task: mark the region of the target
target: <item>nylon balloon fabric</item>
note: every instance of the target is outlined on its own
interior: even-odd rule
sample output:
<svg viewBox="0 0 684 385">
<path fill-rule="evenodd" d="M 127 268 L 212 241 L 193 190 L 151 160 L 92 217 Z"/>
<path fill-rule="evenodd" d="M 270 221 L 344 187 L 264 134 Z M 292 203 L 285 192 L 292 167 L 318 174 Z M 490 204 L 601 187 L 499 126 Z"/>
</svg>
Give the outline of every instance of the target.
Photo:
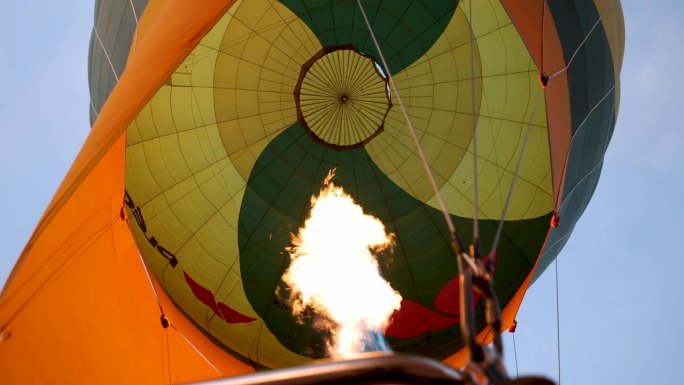
<svg viewBox="0 0 684 385">
<path fill-rule="evenodd" d="M 393 350 L 432 357 L 458 367 L 466 358 L 459 329 L 458 272 L 443 214 L 398 102 L 401 97 L 456 230 L 465 242 L 472 238 L 475 209 L 479 220 L 481 245 L 487 253 L 501 219 L 505 220 L 495 265 L 495 290 L 503 309 L 503 327 L 511 326 L 527 288 L 557 256 L 594 191 L 617 116 L 624 30 L 619 0 L 444 1 L 368 0 L 362 3 L 387 64 L 383 64 L 357 3 L 349 0 L 272 0 L 210 1 L 190 7 L 179 2 L 99 0 L 89 66 L 93 130 L 12 273 L 0 301 L 0 369 L 16 382 L 48 382 L 52 373 L 70 382 L 126 382 L 143 377 L 148 382 L 187 382 L 240 374 L 256 368 L 298 365 L 325 356 L 327 334 L 315 328 L 317 314 L 292 315 L 288 288 L 281 277 L 291 262 L 287 250 L 331 168 L 335 170 L 335 182 L 394 235 L 394 248 L 379 255 L 380 273 L 404 299 L 384 333 Z M 85 372 L 61 361 L 77 362 L 83 351 L 99 350 Z M 92 322 L 104 313 L 120 328 L 94 328 Z M 139 366 L 129 363 L 123 351 L 138 357 L 156 357 Z M 477 315 L 481 341 L 489 338 L 480 309 Z M 474 155 L 477 159 L 478 207 L 474 204 Z M 506 217 L 502 218 L 509 187 L 516 180 Z M 42 323 L 48 304 L 53 311 L 49 326 Z M 171 328 L 158 324 L 162 314 L 170 319 Z M 68 295 L 75 285 L 82 295 Z M 28 333 L 40 324 L 41 334 Z M 398 91 L 389 86 L 391 75 Z"/>
<path fill-rule="evenodd" d="M 448 231 L 387 77 L 393 76 L 460 236 L 471 239 L 473 211 L 473 132 L 477 132 L 481 241 L 486 246 L 494 236 L 518 157 L 523 156 L 499 249 L 495 283 L 502 304 L 508 304 L 533 270 L 548 235 L 551 216 L 555 209 L 553 158 L 566 156 L 552 151 L 546 102 L 532 108 L 542 70 L 502 3 L 475 1 L 471 10 L 468 2 L 400 1 L 368 1 L 366 8 L 389 68 L 383 66 L 356 3 L 347 1 L 261 1 L 237 2 L 190 53 L 128 127 L 126 137 L 126 191 L 134 203 L 128 207 L 139 221 L 132 228 L 145 259 L 170 297 L 197 324 L 231 351 L 267 367 L 286 366 L 325 356 L 325 333 L 315 330 L 316 314 L 300 319 L 293 316 L 281 277 L 288 266 L 290 237 L 306 218 L 310 197 L 318 191 L 329 169 L 336 168 L 337 182 L 397 237 L 395 252 L 382 260 L 382 273 L 405 298 L 385 334 L 394 350 L 447 359 L 463 347 L 460 338 L 456 262 L 450 250 Z M 532 127 L 524 155 L 520 153 L 526 127 Z"/>
</svg>

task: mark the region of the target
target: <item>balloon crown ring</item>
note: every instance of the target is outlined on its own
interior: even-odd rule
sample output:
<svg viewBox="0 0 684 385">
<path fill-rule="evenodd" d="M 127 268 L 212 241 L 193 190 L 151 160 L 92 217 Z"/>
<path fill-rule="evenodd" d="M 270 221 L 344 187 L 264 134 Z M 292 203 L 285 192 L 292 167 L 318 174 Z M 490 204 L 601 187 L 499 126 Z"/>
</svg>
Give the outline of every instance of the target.
<svg viewBox="0 0 684 385">
<path fill-rule="evenodd" d="M 357 51 L 350 44 L 323 48 L 303 65 L 294 92 L 298 121 L 316 140 L 337 149 L 362 146 L 371 140 L 382 131 L 386 117 L 392 106 L 388 79 L 384 70 L 372 56 Z"/>
</svg>

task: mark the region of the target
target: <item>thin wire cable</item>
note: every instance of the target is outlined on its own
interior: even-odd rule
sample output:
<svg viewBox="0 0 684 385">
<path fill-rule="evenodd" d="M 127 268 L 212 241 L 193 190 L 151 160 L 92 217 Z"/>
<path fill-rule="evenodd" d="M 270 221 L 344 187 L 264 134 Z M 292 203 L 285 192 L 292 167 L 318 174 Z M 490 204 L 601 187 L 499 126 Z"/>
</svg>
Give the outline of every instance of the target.
<svg viewBox="0 0 684 385">
<path fill-rule="evenodd" d="M 567 64 L 562 68 L 557 71 L 550 76 L 549 79 L 552 79 L 556 77 L 567 70 L 570 66 L 574 60 L 579 51 L 601 20 L 600 17 L 599 18 L 594 24 L 587 35 L 585 36 L 583 40 L 574 52 Z"/>
<path fill-rule="evenodd" d="M 136 11 L 133 3 L 132 0 L 129 0 L 129 3 L 131 7 L 134 18 L 136 23 L 136 28 L 138 25 L 138 18 L 137 13 Z"/>
<path fill-rule="evenodd" d="M 604 158 L 602 157 L 600 161 L 578 182 L 573 187 L 568 193 L 564 195 L 564 199 L 563 200 L 559 206 L 559 209 L 562 208 L 569 199 L 569 198 L 582 183 L 591 175 L 603 164 Z"/>
<path fill-rule="evenodd" d="M 159 308 L 162 316 L 166 314 L 163 309 L 158 293 L 154 285 L 151 277 L 148 270 L 145 262 L 140 252 L 137 253 L 137 254 L 141 263 L 149 284 Z M 216 367 L 189 339 L 177 328 L 173 324 L 169 323 L 169 326 L 179 333 L 182 338 L 214 369 L 217 373 L 222 374 Z M 168 340 L 168 334 L 167 337 Z M 169 363 L 170 366 L 170 360 Z"/>
<path fill-rule="evenodd" d="M 511 184 L 510 184 L 502 213 L 492 245 L 490 249 L 490 258 L 496 252 L 504 226 L 505 220 L 511 201 L 516 181 L 518 179 L 521 166 L 532 125 L 536 112 L 542 88 L 538 88 L 530 118 L 527 127 L 523 141 L 522 147 L 519 155 Z"/>
<path fill-rule="evenodd" d="M 181 331 L 172 324 L 169 324 L 169 326 L 176 330 L 183 339 L 210 365 L 217 373 L 222 374 L 210 360 L 200 351 L 197 348 Z M 147 277 L 148 281 L 153 292 L 161 313 L 165 316 L 165 313 L 162 306 L 157 292 L 154 286 L 148 271 L 145 263 L 140 253 L 137 253 L 140 259 Z M 170 353 L 168 353 L 168 334 L 166 334 L 167 344 L 167 348 L 169 371 L 169 383 L 171 383 Z M 168 331 L 168 328 L 165 328 L 164 331 Z"/>
<path fill-rule="evenodd" d="M 614 83 L 606 92 L 603 96 L 592 108 L 586 115 L 585 117 L 579 125 L 577 129 L 573 134 L 571 138 L 571 144 L 574 140 L 574 139 L 578 133 L 584 126 L 587 121 L 592 114 L 615 89 L 616 84 Z"/>
<path fill-rule="evenodd" d="M 223 375 L 223 374 L 197 347 L 181 332 L 174 326 L 176 325 L 171 324 L 170 326 L 176 331 L 177 331 L 182 338 L 204 359 L 218 374 Z"/>
<path fill-rule="evenodd" d="M 549 246 L 544 248 L 544 253 L 543 251 L 541 258 L 540 256 L 540 260 L 544 260 L 545 257 L 556 245 L 565 240 L 571 235 L 571 232 L 569 232 L 564 235 L 555 241 Z M 546 267 L 550 266 L 550 262 L 548 266 Z"/>
<path fill-rule="evenodd" d="M 517 350 L 515 337 L 515 333 L 511 333 L 512 335 L 513 341 L 514 355 L 516 374 L 516 378 L 519 378 L 518 359 L 517 356 Z"/>
<path fill-rule="evenodd" d="M 158 293 L 154 285 L 148 270 L 145 262 L 140 252 L 139 251 L 135 254 L 137 254 L 141 263 L 143 270 L 144 271 L 151 289 L 153 293 L 158 306 L 161 313 L 162 313 L 163 316 L 165 313 L 162 306 Z"/>
<path fill-rule="evenodd" d="M 573 53 L 566 65 L 548 77 L 548 81 L 550 81 L 564 72 L 567 71 L 574 60 L 579 51 L 585 44 L 591 34 L 602 20 L 600 14 L 598 18 L 594 23 L 590 29 Z M 565 201 L 559 202 L 561 191 L 559 188 L 557 192 L 554 196 L 554 205 L 556 206 L 555 211 L 558 212 Z M 567 164 L 570 149 L 569 145 L 565 161 L 563 165 L 563 170 Z M 565 172 L 561 176 L 560 186 L 562 186 L 565 182 Z M 606 10 L 610 8 L 615 0 L 612 0 L 605 6 Z M 579 129 L 580 125 L 577 130 L 572 136 L 570 144 L 571 146 L 576 133 Z M 542 32 L 543 30 L 544 21 L 542 18 Z M 585 117 L 585 121 L 593 110 Z M 607 95 L 598 103 L 599 105 Z M 544 6 L 546 2 L 544 0 L 543 5 Z M 616 87 L 614 83 L 613 88 Z M 613 90 L 611 89 L 608 93 L 609 93 Z M 596 108 L 595 104 L 594 108 Z M 543 40 L 543 33 L 542 38 Z"/>
<path fill-rule="evenodd" d="M 93 103 L 92 98 L 90 100 L 90 105 L 92 109 L 92 110 L 96 117 L 100 116 L 99 115 L 99 114 L 95 107 Z"/>
<path fill-rule="evenodd" d="M 561 359 L 560 336 L 560 329 L 559 306 L 559 292 L 558 271 L 558 257 L 554 262 L 555 266 L 556 288 L 556 309 L 557 331 L 557 354 L 558 360 L 557 364 L 558 368 L 558 385 L 562 384 L 561 383 Z"/>
<path fill-rule="evenodd" d="M 360 0 L 357 0 L 357 3 L 378 53 L 388 77 L 389 82 L 396 96 L 396 98 L 407 124 L 410 133 L 416 145 L 416 148 L 438 202 L 448 228 L 453 237 L 457 237 L 455 227 L 448 212 L 446 205 L 434 178 L 433 174 L 414 128 L 395 82 L 373 30 Z M 457 256 L 461 256 L 471 267 L 476 268 L 474 261 L 462 250 L 457 242 L 453 242 L 452 246 Z M 459 271 L 463 271 L 461 258 L 456 257 Z"/>
<path fill-rule="evenodd" d="M 597 21 L 593 25 L 589 32 L 586 35 L 571 57 L 567 63 L 565 67 L 561 68 L 550 76 L 549 75 L 549 80 L 550 80 L 556 77 L 567 70 L 569 68 L 579 51 L 585 43 L 590 35 L 601 21 L 600 16 Z"/>
<path fill-rule="evenodd" d="M 136 29 L 134 33 L 133 50 L 134 53 L 137 53 L 138 30 L 138 28 L 139 20 L 133 3 L 132 0 L 128 0 L 131 7 L 134 18 L 136 25 Z"/>
<path fill-rule="evenodd" d="M 94 30 L 97 39 L 104 53 L 112 71 L 114 76 L 118 83 L 119 77 L 114 67 L 109 55 L 106 50 L 101 39 L 97 30 L 97 28 L 93 27 L 93 32 Z"/>
<path fill-rule="evenodd" d="M 568 62 L 566 66 L 557 71 L 549 77 L 549 81 L 567 70 L 578 53 L 580 49 L 585 43 L 590 35 L 602 20 L 600 14 L 598 18 L 575 51 Z M 611 0 L 611 2 L 605 5 L 605 9 L 610 9 L 612 6 L 615 0 Z"/>
<path fill-rule="evenodd" d="M 469 16 L 470 38 L 470 58 L 471 80 L 471 95 L 472 115 L 471 124 L 472 122 L 473 141 L 473 178 L 474 183 L 473 192 L 474 198 L 473 202 L 474 206 L 473 223 L 473 240 L 479 240 L 479 209 L 478 172 L 478 163 L 477 132 L 477 126 L 475 99 L 475 86 L 474 63 L 474 44 L 475 38 L 474 34 L 472 10 L 472 0 L 469 0 Z"/>
<path fill-rule="evenodd" d="M 570 141 L 570 146 L 572 146 L 577 135 L 584 126 L 587 121 L 591 115 L 615 89 L 616 84 L 613 84 L 612 86 L 606 93 L 592 108 L 587 114 L 583 120 L 579 125 L 577 129 L 573 134 Z M 577 187 L 582 184 L 584 180 L 594 172 L 598 167 L 602 165 L 605 155 L 605 153 L 601 158 L 587 174 L 571 189 L 571 191 L 563 196 L 564 199 L 558 204 L 556 211 L 559 211 L 564 205 L 568 201 L 568 197 L 575 191 Z M 566 155 L 565 164 L 568 162 L 569 150 Z M 556 195 L 556 201 L 560 195 L 561 191 L 559 190 Z M 565 182 L 565 173 L 563 176 L 562 184 L 566 183 Z"/>
<path fill-rule="evenodd" d="M 165 317 L 165 313 L 158 294 L 153 282 L 141 253 L 137 250 L 136 254 L 137 254 L 148 281 L 150 288 L 151 288 L 159 309 L 161 317 Z M 168 383 L 171 384 L 171 364 L 168 332 L 168 328 L 162 327 L 162 346 L 164 343 L 164 337 L 166 340 L 166 344 L 167 364 L 169 380 Z M 130 228 L 130 223 L 128 223 L 128 219 L 126 217 L 126 221 Z M 162 368 L 162 374 L 164 371 L 162 366 Z M 163 346 L 162 347 L 162 355 L 163 353 Z M 183 334 L 179 332 L 181 335 Z"/>
</svg>

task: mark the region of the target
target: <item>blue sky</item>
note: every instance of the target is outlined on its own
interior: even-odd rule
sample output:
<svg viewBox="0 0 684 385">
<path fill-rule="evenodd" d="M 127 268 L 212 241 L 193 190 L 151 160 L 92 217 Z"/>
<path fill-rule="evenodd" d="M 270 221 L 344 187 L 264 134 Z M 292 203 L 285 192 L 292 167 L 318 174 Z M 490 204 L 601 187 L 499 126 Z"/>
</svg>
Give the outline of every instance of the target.
<svg viewBox="0 0 684 385">
<path fill-rule="evenodd" d="M 623 0 L 627 43 L 623 67 L 620 114 L 596 193 L 558 260 L 562 384 L 630 384 L 676 382 L 680 375 L 684 337 L 678 330 L 683 323 L 684 261 L 678 247 L 683 236 L 684 156 L 684 133 L 679 117 L 684 105 L 680 91 L 683 84 L 680 66 L 684 60 L 683 3 L 676 0 L 652 2 Z M 0 283 L 4 281 L 89 131 L 87 73 L 87 53 L 93 18 L 93 1 L 48 2 L 33 0 L 4 4 L 0 19 L 0 207 L 4 217 L 0 224 L 0 240 L 4 246 L 0 256 Z M 518 367 L 521 373 L 542 373 L 557 380 L 556 283 L 553 265 L 530 289 L 521 309 L 516 340 Z M 511 334 L 504 334 L 509 371 L 516 373 Z"/>
</svg>

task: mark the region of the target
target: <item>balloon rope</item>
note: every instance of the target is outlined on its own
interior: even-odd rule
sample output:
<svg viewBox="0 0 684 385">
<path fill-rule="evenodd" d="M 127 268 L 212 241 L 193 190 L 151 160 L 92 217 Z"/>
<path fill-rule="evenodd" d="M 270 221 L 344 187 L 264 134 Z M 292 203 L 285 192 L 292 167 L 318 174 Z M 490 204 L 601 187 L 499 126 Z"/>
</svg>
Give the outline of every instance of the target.
<svg viewBox="0 0 684 385">
<path fill-rule="evenodd" d="M 132 0 L 129 0 L 129 4 L 130 4 L 135 21 L 136 27 L 134 34 L 133 48 L 133 52 L 136 53 L 137 51 L 138 31 L 138 24 L 139 22 L 137 14 Z"/>
<path fill-rule="evenodd" d="M 577 48 L 568 61 L 568 63 L 562 68 L 555 72 L 549 77 L 549 81 L 550 80 L 561 74 L 566 71 L 567 71 L 575 57 L 579 51 L 584 45 L 591 34 L 601 21 L 601 14 L 589 31 Z M 613 0 L 605 7 L 606 11 L 615 4 L 615 0 Z M 542 21 L 543 24 L 543 18 Z"/>
<path fill-rule="evenodd" d="M 517 162 L 512 181 L 509 187 L 507 194 L 506 199 L 502 213 L 492 245 L 490 251 L 490 257 L 492 257 L 496 252 L 503 229 L 505 220 L 511 201 L 516 181 L 518 180 L 521 166 L 532 125 L 536 112 L 542 88 L 538 88 L 530 118 L 528 123 L 520 153 Z"/>
<path fill-rule="evenodd" d="M 473 24 L 472 7 L 472 0 L 469 0 L 469 16 L 470 38 L 470 55 L 471 89 L 472 120 L 471 121 L 472 125 L 473 161 L 473 180 L 474 184 L 473 191 L 474 198 L 473 229 L 473 236 L 474 244 L 477 248 L 479 237 L 479 203 L 478 180 L 478 164 L 477 129 L 477 124 L 475 100 L 475 86 L 474 63 L 474 44 L 475 40 Z"/>
<path fill-rule="evenodd" d="M 556 211 L 559 211 L 564 205 L 567 200 L 582 183 L 586 178 L 592 174 L 602 165 L 605 154 L 604 154 L 594 167 L 577 183 L 573 187 L 567 194 L 564 194 L 562 203 L 561 201 Z M 571 138 L 570 144 L 571 146 L 575 138 L 580 131 L 584 126 L 589 117 L 598 107 L 614 90 L 616 85 L 614 84 L 606 93 L 599 102 L 597 102 L 591 110 L 587 114 L 583 120 L 579 125 L 577 129 Z M 560 188 L 558 192 L 557 192 L 555 200 L 557 201 L 560 195 Z M 565 165 L 568 161 L 569 152 L 566 154 Z"/>
<path fill-rule="evenodd" d="M 550 81 L 561 74 L 567 71 L 574 60 L 579 51 L 584 45 L 592 33 L 602 20 L 600 13 L 598 18 L 575 50 L 565 66 L 549 76 L 547 81 Z M 557 214 L 565 201 L 565 199 L 559 204 L 561 193 L 561 189 L 559 188 L 554 197 L 554 205 L 556 205 L 555 211 Z M 569 146 L 563 166 L 563 170 L 567 165 L 568 159 L 570 151 L 570 147 Z M 609 9 L 616 0 L 611 0 L 610 3 L 605 5 L 604 9 Z M 560 186 L 563 186 L 565 181 L 565 172 L 561 176 Z M 579 129 L 573 134 L 571 140 L 571 145 L 576 134 Z M 615 83 L 613 87 L 607 94 L 609 94 L 615 86 Z M 603 101 L 607 95 L 605 95 L 601 101 Z M 593 108 L 587 116 L 593 112 Z M 584 122 L 577 127 L 581 127 Z M 544 38 L 542 34 L 542 39 Z M 543 21 L 542 26 L 543 28 Z"/>
<path fill-rule="evenodd" d="M 131 7 L 136 24 L 136 27 L 138 24 L 138 17 L 133 3 L 132 0 L 129 0 L 129 3 Z"/>
<path fill-rule="evenodd" d="M 165 314 L 157 291 L 154 285 L 148 270 L 145 262 L 143 258 L 142 259 L 142 255 L 138 250 L 137 254 L 141 263 L 143 270 L 144 271 L 148 281 L 150 288 L 151 288 L 158 306 L 161 313 L 163 315 Z"/>
<path fill-rule="evenodd" d="M 518 361 L 517 354 L 517 350 L 515 337 L 515 333 L 510 333 L 512 334 L 513 342 L 514 354 L 516 373 L 516 377 L 519 378 Z"/>
<path fill-rule="evenodd" d="M 438 187 L 435 181 L 433 174 L 414 128 L 388 65 L 362 5 L 360 0 L 356 0 L 370 34 L 381 60 L 392 88 L 395 93 L 403 115 L 405 119 L 411 135 L 416 145 L 417 151 L 422 161 L 422 163 L 439 204 L 452 238 L 451 246 L 456 254 L 459 271 L 463 271 L 461 258 L 463 258 L 473 269 L 477 268 L 474 262 L 463 249 L 448 211 L 445 203 Z"/>
<path fill-rule="evenodd" d="M 600 161 L 574 186 L 573 187 L 566 195 L 565 193 L 564 199 L 559 206 L 559 209 L 563 207 L 565 203 L 569 200 L 568 199 L 582 183 L 600 167 L 603 163 L 603 156 Z"/>
<path fill-rule="evenodd" d="M 567 63 L 566 66 L 560 69 L 551 75 L 549 77 L 549 81 L 564 72 L 569 68 L 579 51 L 584 45 L 588 38 L 601 21 L 601 17 L 599 17 L 593 25 L 582 41 L 577 48 Z"/>
<path fill-rule="evenodd" d="M 182 338 L 204 359 L 218 374 L 223 375 L 223 374 L 197 347 L 181 332 L 174 326 L 176 325 L 171 324 L 170 326 L 179 333 Z"/>
<path fill-rule="evenodd" d="M 141 253 L 137 252 L 138 255 L 148 280 L 150 287 L 152 290 L 158 305 L 159 309 L 163 318 L 165 315 L 158 293 L 154 285 Z M 222 374 L 204 354 L 200 351 L 197 348 L 182 332 L 171 323 L 169 321 L 168 326 L 172 327 L 175 331 L 179 333 L 182 338 L 210 365 L 217 373 Z M 169 358 L 169 378 L 171 378 L 170 369 L 170 355 Z M 168 328 L 164 327 L 164 331 L 168 331 Z M 168 333 L 167 335 L 167 342 L 168 340 Z"/>
<path fill-rule="evenodd" d="M 90 105 L 96 117 L 100 115 L 99 114 L 95 107 L 93 103 L 92 98 L 90 98 Z"/>
<path fill-rule="evenodd" d="M 566 233 L 566 234 L 559 238 L 555 241 L 549 246 L 544 249 L 545 250 L 539 260 L 543 260 L 544 256 L 550 251 L 548 250 L 553 250 L 554 247 L 561 242 L 567 239 L 571 234 L 571 232 Z"/>
<path fill-rule="evenodd" d="M 556 309 L 557 331 L 557 351 L 558 363 L 557 361 L 558 369 L 558 385 L 562 384 L 561 383 L 561 358 L 560 335 L 560 329 L 559 306 L 559 293 L 558 270 L 558 258 L 554 261 L 555 267 L 555 275 L 556 279 L 555 282 L 556 288 L 555 286 L 556 292 Z"/>
<path fill-rule="evenodd" d="M 616 85 L 615 86 L 615 82 L 610 89 L 606 91 L 606 93 L 593 107 L 587 114 L 583 120 L 573 134 L 571 138 L 571 143 L 573 142 L 577 134 L 582 128 L 590 116 L 614 90 Z"/>
<path fill-rule="evenodd" d="M 93 27 L 93 32 L 94 30 L 97 39 L 104 53 L 112 71 L 114 76 L 118 83 L 119 77 L 116 72 L 112 62 L 109 55 L 106 50 L 101 39 L 97 30 L 97 28 Z"/>
</svg>

